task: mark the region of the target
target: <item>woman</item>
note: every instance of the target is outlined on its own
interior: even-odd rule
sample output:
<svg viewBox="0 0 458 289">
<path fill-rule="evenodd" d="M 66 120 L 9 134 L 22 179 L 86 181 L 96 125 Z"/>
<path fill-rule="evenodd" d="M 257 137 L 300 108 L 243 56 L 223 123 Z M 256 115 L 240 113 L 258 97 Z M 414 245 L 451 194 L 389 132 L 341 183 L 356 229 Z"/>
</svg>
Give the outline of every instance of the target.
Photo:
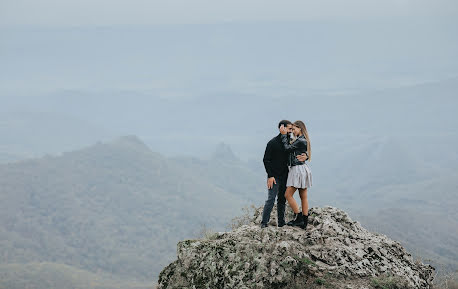
<svg viewBox="0 0 458 289">
<path fill-rule="evenodd" d="M 295 214 L 295 219 L 287 223 L 287 225 L 296 226 L 306 229 L 308 221 L 308 211 L 307 188 L 312 187 L 312 177 L 310 168 L 305 161 L 301 162 L 295 157 L 305 152 L 308 156 L 307 160 L 311 160 L 311 148 L 307 130 L 305 124 L 301 121 L 295 121 L 293 124 L 293 133 L 296 139 L 290 143 L 288 140 L 286 128 L 281 128 L 280 132 L 282 135 L 282 142 L 286 151 L 288 152 L 288 164 L 289 170 L 286 187 L 285 197 Z M 300 198 L 301 198 L 302 212 L 299 212 L 299 208 L 293 196 L 296 190 L 299 190 Z"/>
</svg>

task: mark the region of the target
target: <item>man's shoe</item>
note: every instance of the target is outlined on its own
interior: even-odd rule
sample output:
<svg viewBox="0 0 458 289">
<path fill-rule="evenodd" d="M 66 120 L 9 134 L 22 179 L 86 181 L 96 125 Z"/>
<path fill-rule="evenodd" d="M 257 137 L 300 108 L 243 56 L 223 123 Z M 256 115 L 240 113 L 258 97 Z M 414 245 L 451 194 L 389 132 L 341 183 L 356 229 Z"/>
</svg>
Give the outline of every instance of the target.
<svg viewBox="0 0 458 289">
<path fill-rule="evenodd" d="M 279 224 L 276 226 L 281 227 L 285 226 L 285 224 L 283 221 L 282 223 L 277 223 Z"/>
<path fill-rule="evenodd" d="M 263 223 L 261 224 L 261 228 L 265 228 L 269 225 Z"/>
<path fill-rule="evenodd" d="M 299 214 L 295 214 L 295 219 L 287 223 L 288 226 L 297 226 L 303 222 L 302 219 L 302 212 L 297 213 Z"/>
<path fill-rule="evenodd" d="M 302 229 L 306 230 L 306 229 L 308 222 L 308 215 L 304 215 L 302 216 L 303 222 L 303 224 L 301 226 Z"/>
</svg>

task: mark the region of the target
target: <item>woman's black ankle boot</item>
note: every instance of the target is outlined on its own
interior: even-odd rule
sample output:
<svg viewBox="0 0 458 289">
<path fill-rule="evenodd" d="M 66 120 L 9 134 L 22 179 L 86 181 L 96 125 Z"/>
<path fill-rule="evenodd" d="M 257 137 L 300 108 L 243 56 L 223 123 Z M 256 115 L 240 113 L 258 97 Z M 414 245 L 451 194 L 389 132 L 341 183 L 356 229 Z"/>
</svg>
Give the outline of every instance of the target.
<svg viewBox="0 0 458 289">
<path fill-rule="evenodd" d="M 302 227 L 303 225 L 303 215 L 301 211 L 297 216 L 295 220 L 294 220 L 292 225 L 295 226 Z"/>
<path fill-rule="evenodd" d="M 307 226 L 308 222 L 308 215 L 304 215 L 302 216 L 303 222 L 303 223 L 301 227 L 301 228 L 305 230 Z"/>
</svg>

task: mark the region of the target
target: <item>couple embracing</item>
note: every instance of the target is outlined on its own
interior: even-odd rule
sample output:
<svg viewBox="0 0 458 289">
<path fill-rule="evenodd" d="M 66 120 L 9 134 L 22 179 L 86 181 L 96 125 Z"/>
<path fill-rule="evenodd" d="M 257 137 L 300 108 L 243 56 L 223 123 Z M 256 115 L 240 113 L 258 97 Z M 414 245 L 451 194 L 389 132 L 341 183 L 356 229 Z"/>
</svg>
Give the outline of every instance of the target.
<svg viewBox="0 0 458 289">
<path fill-rule="evenodd" d="M 263 159 L 264 164 L 268 177 L 267 181 L 268 197 L 265 203 L 262 216 L 261 228 L 267 227 L 276 197 L 277 199 L 277 214 L 278 226 L 281 227 L 285 225 L 285 206 L 287 200 L 295 215 L 293 220 L 287 223 L 287 225 L 300 227 L 306 229 L 308 218 L 308 211 L 307 188 L 311 187 L 312 183 L 312 177 L 310 168 L 305 161 L 310 161 L 311 155 L 311 149 L 310 142 L 306 127 L 303 122 L 298 120 L 293 123 L 287 120 L 283 120 L 278 123 L 279 134 L 268 142 Z M 297 189 L 301 198 L 302 212 L 299 208 L 293 196 Z"/>
</svg>

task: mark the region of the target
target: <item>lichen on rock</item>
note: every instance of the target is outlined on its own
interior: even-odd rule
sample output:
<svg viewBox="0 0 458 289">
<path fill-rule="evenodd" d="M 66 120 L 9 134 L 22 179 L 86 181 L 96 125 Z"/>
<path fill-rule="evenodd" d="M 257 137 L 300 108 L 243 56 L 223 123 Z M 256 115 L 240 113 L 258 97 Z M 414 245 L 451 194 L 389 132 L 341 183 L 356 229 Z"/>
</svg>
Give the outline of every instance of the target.
<svg viewBox="0 0 458 289">
<path fill-rule="evenodd" d="M 262 208 L 257 209 L 248 225 L 244 225 L 229 232 L 216 233 L 211 239 L 187 240 L 179 242 L 177 246 L 177 260 L 163 269 L 159 276 L 158 289 L 185 288 L 319 288 L 375 288 L 377 278 L 389 276 L 388 281 L 397 283 L 395 288 L 431 288 L 434 270 L 432 266 L 415 262 L 410 254 L 398 243 L 381 234 L 371 233 L 361 226 L 359 222 L 354 221 L 342 210 L 332 207 L 310 208 L 307 230 L 286 226 L 279 228 L 273 225 L 276 220 L 272 220 L 271 226 L 261 229 L 259 225 Z M 287 215 L 291 217 L 292 212 L 290 210 Z"/>
</svg>

